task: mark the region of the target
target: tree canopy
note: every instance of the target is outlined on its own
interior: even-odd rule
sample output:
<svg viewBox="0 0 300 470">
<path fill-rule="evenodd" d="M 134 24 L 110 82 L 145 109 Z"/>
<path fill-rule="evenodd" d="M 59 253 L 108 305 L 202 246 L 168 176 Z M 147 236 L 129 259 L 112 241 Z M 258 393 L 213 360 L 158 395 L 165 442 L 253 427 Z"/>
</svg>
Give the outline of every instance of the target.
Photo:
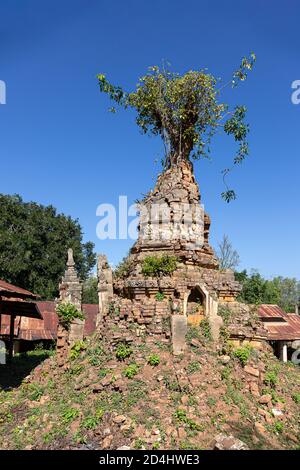
<svg viewBox="0 0 300 470">
<path fill-rule="evenodd" d="M 97 277 L 91 275 L 85 280 L 83 284 L 82 299 L 82 303 L 91 304 L 98 304 L 99 300 L 98 295 L 98 281 Z"/>
<path fill-rule="evenodd" d="M 81 279 L 85 280 L 95 263 L 96 256 L 93 251 L 94 246 L 92 242 L 83 243 L 82 229 L 77 220 L 63 214 L 58 214 L 53 206 L 44 206 L 34 202 L 25 203 L 19 195 L 12 196 L 0 194 L 0 278 L 41 295 L 44 299 L 53 299 L 58 293 L 58 285 L 64 272 L 68 248 L 72 248 L 77 269 Z"/>
<path fill-rule="evenodd" d="M 251 53 L 250 58 L 244 57 L 238 70 L 237 69 L 227 84 L 222 85 L 220 81 L 205 70 L 189 71 L 182 75 L 172 72 L 165 65 L 161 68 L 157 66 L 150 67 L 148 73 L 140 78 L 135 91 L 129 92 L 124 91 L 121 87 L 112 85 L 107 79 L 105 74 L 98 74 L 100 91 L 109 95 L 110 99 L 117 104 L 125 108 L 131 107 L 135 109 L 137 113 L 136 122 L 143 132 L 152 135 L 160 135 L 164 143 L 165 149 L 165 156 L 163 160 L 164 168 L 172 167 L 182 160 L 198 159 L 202 156 L 208 156 L 210 152 L 210 145 L 211 139 L 218 129 L 223 129 L 227 135 L 231 135 L 238 144 L 238 149 L 234 159 L 234 164 L 240 164 L 248 154 L 247 135 L 250 127 L 245 123 L 246 107 L 242 105 L 230 110 L 228 105 L 220 100 L 221 91 L 228 85 L 235 87 L 240 81 L 244 81 L 252 68 L 256 59 L 255 54 Z M 226 191 L 222 192 L 222 197 L 228 202 L 236 197 L 235 192 L 226 186 Z M 226 168 L 223 172 L 224 180 L 230 169 Z M 115 112 L 115 108 L 111 106 L 110 111 Z"/>
<path fill-rule="evenodd" d="M 246 270 L 235 274 L 236 279 L 242 284 L 242 291 L 238 299 L 246 303 L 257 304 L 277 304 L 288 312 L 295 312 L 295 305 L 299 303 L 300 295 L 300 282 L 293 278 L 286 278 L 279 276 L 269 280 L 264 279 L 258 272 L 253 272 L 249 275 Z"/>
</svg>

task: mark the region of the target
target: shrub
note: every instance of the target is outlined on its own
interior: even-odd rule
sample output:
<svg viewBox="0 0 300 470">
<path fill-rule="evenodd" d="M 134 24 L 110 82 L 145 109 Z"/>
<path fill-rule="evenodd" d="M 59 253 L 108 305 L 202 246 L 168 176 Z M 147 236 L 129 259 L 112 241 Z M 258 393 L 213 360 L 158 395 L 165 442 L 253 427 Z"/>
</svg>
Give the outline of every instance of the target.
<svg viewBox="0 0 300 470">
<path fill-rule="evenodd" d="M 283 423 L 279 421 L 276 421 L 274 424 L 273 429 L 276 434 L 281 434 L 283 431 Z"/>
<path fill-rule="evenodd" d="M 148 358 L 148 364 L 154 367 L 159 365 L 160 361 L 160 359 L 159 355 L 155 354 L 151 354 Z"/>
<path fill-rule="evenodd" d="M 125 369 L 123 373 L 127 378 L 132 379 L 136 374 L 137 376 L 138 370 L 138 365 L 134 363 L 132 364 L 131 364 Z"/>
<path fill-rule="evenodd" d="M 85 317 L 84 317 L 83 313 L 76 308 L 75 305 L 69 302 L 61 302 L 56 308 L 56 312 L 58 316 L 59 320 L 60 323 L 66 328 L 68 328 L 71 322 L 76 319 L 84 320 Z"/>
<path fill-rule="evenodd" d="M 300 404 L 300 393 L 296 393 L 292 395 L 292 397 L 293 401 L 297 404 Z"/>
<path fill-rule="evenodd" d="M 201 321 L 200 326 L 202 333 L 205 338 L 210 340 L 212 339 L 210 325 L 208 320 L 206 319 L 205 319 Z"/>
<path fill-rule="evenodd" d="M 177 259 L 175 256 L 165 255 L 160 256 L 148 256 L 143 260 L 142 269 L 142 273 L 146 276 L 151 276 L 156 277 L 165 276 L 171 274 L 176 270 L 177 264 Z"/>
<path fill-rule="evenodd" d="M 237 358 L 243 366 L 245 366 L 250 356 L 252 351 L 252 347 L 248 345 L 235 349 L 237 350 L 233 351 L 233 356 Z"/>
<path fill-rule="evenodd" d="M 80 340 L 76 342 L 72 346 L 69 354 L 69 358 L 72 360 L 73 360 L 77 359 L 80 355 L 82 351 L 86 350 L 86 345 L 84 341 Z"/>
<path fill-rule="evenodd" d="M 131 347 L 129 345 L 122 343 L 120 343 L 117 347 L 116 352 L 116 356 L 118 360 L 124 361 L 126 358 L 131 356 L 132 352 L 133 352 Z"/>
<path fill-rule="evenodd" d="M 163 301 L 165 299 L 165 295 L 163 293 L 159 292 L 157 292 L 155 296 L 155 299 L 158 301 Z"/>
<path fill-rule="evenodd" d="M 67 408 L 62 414 L 62 421 L 64 424 L 68 424 L 78 417 L 79 415 L 79 410 L 75 408 Z"/>
<path fill-rule="evenodd" d="M 266 372 L 264 380 L 264 383 L 269 386 L 274 388 L 276 385 L 278 381 L 278 377 L 276 371 L 274 370 L 270 370 Z"/>
</svg>

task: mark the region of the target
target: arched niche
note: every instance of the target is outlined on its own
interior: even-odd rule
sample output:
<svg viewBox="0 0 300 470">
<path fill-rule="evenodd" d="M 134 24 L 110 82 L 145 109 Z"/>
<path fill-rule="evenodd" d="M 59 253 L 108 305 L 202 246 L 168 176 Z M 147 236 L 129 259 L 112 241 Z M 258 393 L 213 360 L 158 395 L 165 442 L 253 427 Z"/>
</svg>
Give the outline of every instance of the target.
<svg viewBox="0 0 300 470">
<path fill-rule="evenodd" d="M 190 291 L 186 293 L 184 301 L 184 313 L 187 317 L 190 324 L 198 325 L 208 314 L 207 309 L 207 304 L 208 294 L 206 290 L 199 285 L 195 285 Z"/>
</svg>

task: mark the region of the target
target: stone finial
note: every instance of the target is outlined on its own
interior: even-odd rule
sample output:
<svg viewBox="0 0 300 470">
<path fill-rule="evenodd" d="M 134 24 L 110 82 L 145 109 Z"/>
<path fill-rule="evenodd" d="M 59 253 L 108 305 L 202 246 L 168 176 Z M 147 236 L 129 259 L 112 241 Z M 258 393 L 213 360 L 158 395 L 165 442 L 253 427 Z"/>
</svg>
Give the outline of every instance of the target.
<svg viewBox="0 0 300 470">
<path fill-rule="evenodd" d="M 68 255 L 65 272 L 61 282 L 59 285 L 59 298 L 58 302 L 70 302 L 80 311 L 82 311 L 82 285 L 79 279 L 75 268 L 75 264 L 73 255 L 73 251 L 70 247 L 68 250 Z M 71 322 L 68 330 L 59 324 L 57 336 L 58 337 L 57 346 L 57 356 L 59 365 L 63 365 L 67 359 L 69 349 L 75 342 L 83 339 L 84 335 L 84 320 L 76 319 Z"/>
<path fill-rule="evenodd" d="M 110 303 L 113 297 L 113 285 L 112 268 L 110 267 L 106 256 L 102 254 L 99 254 L 98 257 L 97 269 L 98 283 L 99 307 L 99 315 L 97 321 L 97 325 L 103 318 L 103 317 L 107 315 L 109 307 L 109 303 Z"/>
<path fill-rule="evenodd" d="M 69 301 L 73 303 L 77 308 L 81 309 L 82 286 L 79 279 L 75 268 L 75 264 L 73 255 L 73 251 L 70 247 L 68 250 L 68 255 L 65 272 L 61 282 L 59 286 L 60 294 L 60 301 Z"/>
<path fill-rule="evenodd" d="M 73 254 L 73 250 L 74 249 L 70 248 L 69 247 L 68 252 L 67 267 L 71 267 L 75 266 L 75 264 Z"/>
</svg>

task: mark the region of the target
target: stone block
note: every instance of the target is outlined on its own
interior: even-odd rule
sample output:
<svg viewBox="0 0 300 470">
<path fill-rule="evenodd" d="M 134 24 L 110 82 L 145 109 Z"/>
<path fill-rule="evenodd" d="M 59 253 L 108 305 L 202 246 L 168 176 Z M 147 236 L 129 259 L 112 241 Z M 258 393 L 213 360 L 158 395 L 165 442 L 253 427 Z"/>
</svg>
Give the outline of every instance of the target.
<svg viewBox="0 0 300 470">
<path fill-rule="evenodd" d="M 187 317 L 183 315 L 172 315 L 171 318 L 172 341 L 173 353 L 175 355 L 179 355 L 183 353 L 185 349 L 186 345 L 187 322 Z"/>
</svg>

